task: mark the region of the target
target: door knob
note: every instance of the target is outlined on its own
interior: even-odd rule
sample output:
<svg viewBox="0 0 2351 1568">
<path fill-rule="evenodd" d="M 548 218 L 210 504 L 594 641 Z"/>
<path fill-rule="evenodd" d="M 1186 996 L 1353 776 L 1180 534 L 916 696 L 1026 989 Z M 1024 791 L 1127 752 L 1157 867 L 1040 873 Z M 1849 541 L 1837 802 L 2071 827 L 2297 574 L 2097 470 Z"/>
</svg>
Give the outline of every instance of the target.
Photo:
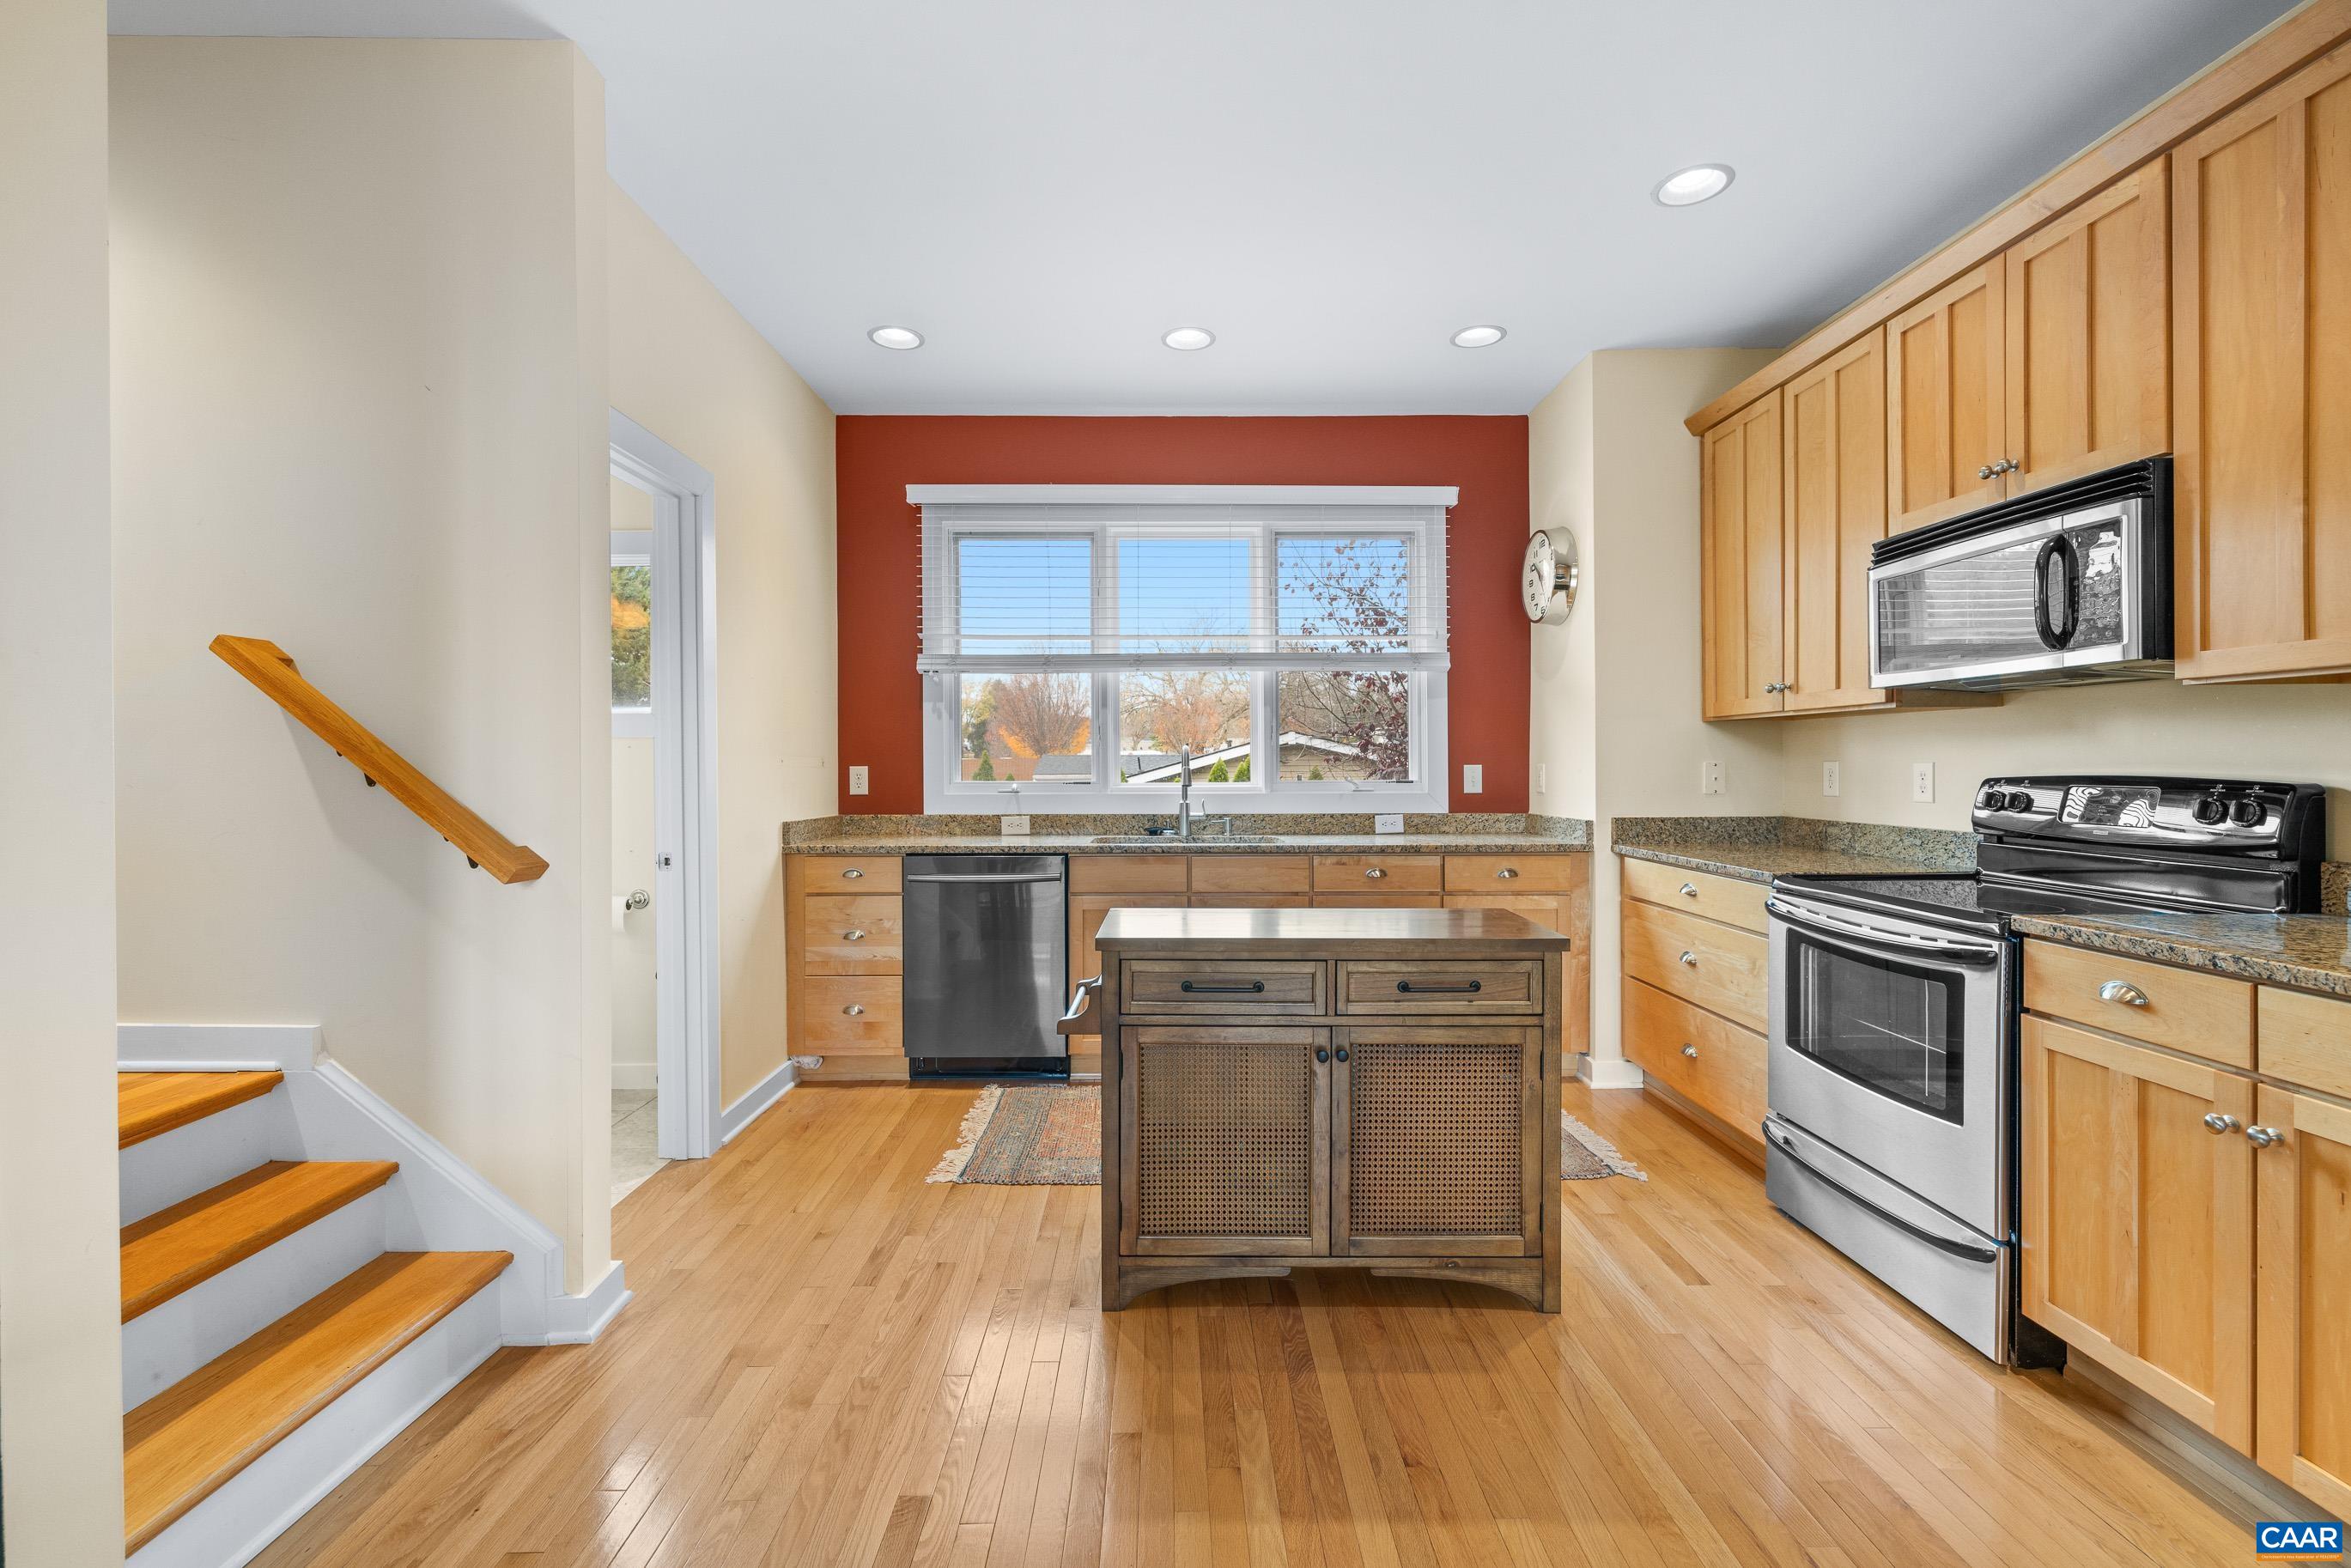
<svg viewBox="0 0 2351 1568">
<path fill-rule="evenodd" d="M 2202 1121 L 2209 1130 L 2217 1134 L 2224 1134 L 2240 1129 L 2241 1125 L 2238 1119 L 2231 1115 L 2215 1112 L 2204 1115 Z"/>
<path fill-rule="evenodd" d="M 2285 1134 L 2275 1128 L 2256 1125 L 2245 1128 L 2245 1135 L 2258 1150 L 2285 1142 Z"/>
<path fill-rule="evenodd" d="M 1685 1057 L 1695 1058 L 1698 1055 L 1698 1051 L 1694 1043 L 1685 1042 L 1681 1048 L 1681 1052 Z"/>
</svg>

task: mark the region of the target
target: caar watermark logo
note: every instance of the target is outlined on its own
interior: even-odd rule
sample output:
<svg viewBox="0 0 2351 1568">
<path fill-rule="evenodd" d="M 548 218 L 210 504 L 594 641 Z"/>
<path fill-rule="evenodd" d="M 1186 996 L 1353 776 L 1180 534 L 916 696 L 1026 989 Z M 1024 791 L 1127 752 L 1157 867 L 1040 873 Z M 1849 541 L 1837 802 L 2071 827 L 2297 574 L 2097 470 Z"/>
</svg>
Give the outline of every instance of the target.
<svg viewBox="0 0 2351 1568">
<path fill-rule="evenodd" d="M 2261 1521 L 2255 1525 L 2256 1557 L 2263 1561 L 2341 1561 L 2343 1557 L 2343 1525 L 2336 1521 Z"/>
</svg>

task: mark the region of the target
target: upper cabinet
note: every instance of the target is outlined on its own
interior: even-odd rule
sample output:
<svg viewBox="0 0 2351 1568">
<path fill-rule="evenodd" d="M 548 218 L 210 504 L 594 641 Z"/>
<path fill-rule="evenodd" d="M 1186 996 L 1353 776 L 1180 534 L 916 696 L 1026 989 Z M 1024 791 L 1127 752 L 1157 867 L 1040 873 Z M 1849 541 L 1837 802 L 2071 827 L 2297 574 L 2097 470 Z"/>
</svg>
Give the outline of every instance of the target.
<svg viewBox="0 0 2351 1568">
<path fill-rule="evenodd" d="M 1775 390 L 1707 434 L 1701 452 L 1701 529 L 1704 645 L 1701 706 L 1707 718 L 1751 716 L 1782 711 L 1782 586 L 1783 528 L 1782 394 Z"/>
<path fill-rule="evenodd" d="M 1867 579 L 1871 545 L 1886 534 L 1885 336 L 1876 330 L 1788 383 L 1783 390 L 1785 502 L 1783 704 L 1789 713 L 1876 706 L 1886 696 L 1869 684 Z"/>
<path fill-rule="evenodd" d="M 1887 493 L 1891 532 L 1899 532 L 1989 504 L 2002 494 L 2003 390 L 2005 268 L 1997 256 L 1894 317 L 1886 327 L 1887 368 Z"/>
<path fill-rule="evenodd" d="M 2230 680 L 2351 671 L 2351 47 L 2340 47 L 2179 146 L 2174 162 L 2176 653 L 2182 679 Z"/>
<path fill-rule="evenodd" d="M 2006 329 L 2003 461 L 2008 495 L 2017 495 L 2167 451 L 2170 445 L 2168 180 L 2160 157 L 2011 247 L 2004 256 Z"/>
</svg>

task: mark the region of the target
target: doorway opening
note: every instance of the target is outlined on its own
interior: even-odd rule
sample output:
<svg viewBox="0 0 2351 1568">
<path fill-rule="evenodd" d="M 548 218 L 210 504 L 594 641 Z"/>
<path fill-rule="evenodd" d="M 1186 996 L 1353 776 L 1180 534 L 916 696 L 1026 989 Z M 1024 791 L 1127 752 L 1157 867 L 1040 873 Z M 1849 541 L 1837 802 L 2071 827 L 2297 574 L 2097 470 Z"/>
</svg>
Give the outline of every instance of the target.
<svg viewBox="0 0 2351 1568">
<path fill-rule="evenodd" d="M 714 484 L 707 472 L 616 411 L 611 415 L 611 1180 L 615 1203 L 670 1159 L 707 1157 L 717 1146 L 719 1080 L 716 933 L 715 569 Z"/>
</svg>

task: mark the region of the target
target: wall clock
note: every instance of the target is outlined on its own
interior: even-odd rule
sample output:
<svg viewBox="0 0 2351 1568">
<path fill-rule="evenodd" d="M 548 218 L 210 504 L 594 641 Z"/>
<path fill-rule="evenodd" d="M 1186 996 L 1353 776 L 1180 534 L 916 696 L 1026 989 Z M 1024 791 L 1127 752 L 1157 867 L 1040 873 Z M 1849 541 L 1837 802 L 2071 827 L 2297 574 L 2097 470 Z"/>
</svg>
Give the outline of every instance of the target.
<svg viewBox="0 0 2351 1568">
<path fill-rule="evenodd" d="M 1580 572 L 1577 547 L 1573 534 L 1564 528 L 1536 531 L 1529 539 L 1524 554 L 1521 582 L 1522 605 L 1530 621 L 1539 624 L 1555 624 L 1566 622 L 1572 611 L 1579 585 Z"/>
</svg>

